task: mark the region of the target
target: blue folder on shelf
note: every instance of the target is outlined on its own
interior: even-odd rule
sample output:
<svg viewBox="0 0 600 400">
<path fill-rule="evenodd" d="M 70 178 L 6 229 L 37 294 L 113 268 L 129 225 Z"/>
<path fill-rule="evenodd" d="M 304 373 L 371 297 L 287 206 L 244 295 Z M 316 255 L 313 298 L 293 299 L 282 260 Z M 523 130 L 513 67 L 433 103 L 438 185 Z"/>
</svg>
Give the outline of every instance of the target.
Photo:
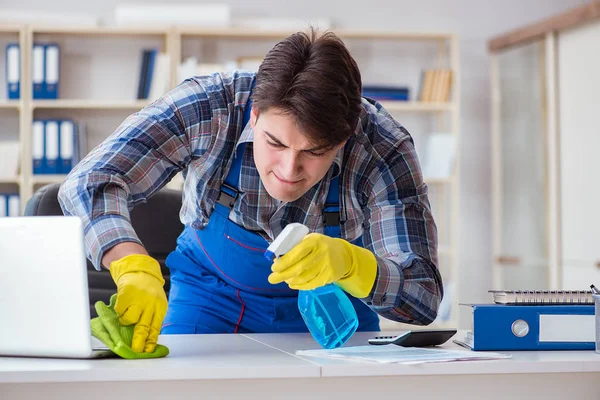
<svg viewBox="0 0 600 400">
<path fill-rule="evenodd" d="M 32 62 L 31 66 L 32 88 L 32 93 L 33 99 L 45 99 L 45 49 L 44 45 L 35 43 L 32 48 Z"/>
<path fill-rule="evenodd" d="M 45 69 L 43 91 L 43 99 L 58 99 L 59 95 L 59 74 L 60 70 L 59 47 L 57 44 L 48 44 L 44 46 L 45 54 L 44 52 L 45 59 L 44 66 L 45 64 Z"/>
<path fill-rule="evenodd" d="M 14 193 L 0 193 L 0 217 L 15 217 L 20 215 L 20 198 L 18 194 Z"/>
<path fill-rule="evenodd" d="M 33 174 L 41 174 L 45 173 L 45 165 L 44 167 L 45 159 L 45 121 L 41 120 L 34 120 L 32 126 L 32 148 L 33 170 Z"/>
<path fill-rule="evenodd" d="M 7 99 L 15 100 L 20 98 L 20 49 L 19 44 L 8 44 L 6 48 L 6 73 L 7 95 Z"/>
<path fill-rule="evenodd" d="M 77 144 L 76 137 L 76 130 L 73 121 L 69 120 L 61 120 L 59 123 L 59 161 L 58 174 L 67 174 L 72 170 L 75 153 L 75 145 Z"/>
<path fill-rule="evenodd" d="M 594 305 L 537 305 L 471 304 L 473 314 L 472 329 L 462 340 L 455 340 L 455 342 L 476 351 L 521 350 L 595 350 L 595 324 Z"/>
</svg>

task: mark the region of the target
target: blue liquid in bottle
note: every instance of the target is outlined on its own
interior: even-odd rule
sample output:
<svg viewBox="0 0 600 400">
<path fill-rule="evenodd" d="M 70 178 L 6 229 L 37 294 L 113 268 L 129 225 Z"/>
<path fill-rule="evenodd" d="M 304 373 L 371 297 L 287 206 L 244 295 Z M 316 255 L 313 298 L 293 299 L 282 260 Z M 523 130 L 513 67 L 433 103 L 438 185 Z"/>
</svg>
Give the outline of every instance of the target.
<svg viewBox="0 0 600 400">
<path fill-rule="evenodd" d="M 353 305 L 350 300 L 340 287 L 334 284 L 329 285 L 306 291 L 300 290 L 298 296 L 298 308 L 307 326 L 313 337 L 323 348 L 332 349 L 342 346 L 354 333 L 358 327 L 358 318 Z"/>
</svg>

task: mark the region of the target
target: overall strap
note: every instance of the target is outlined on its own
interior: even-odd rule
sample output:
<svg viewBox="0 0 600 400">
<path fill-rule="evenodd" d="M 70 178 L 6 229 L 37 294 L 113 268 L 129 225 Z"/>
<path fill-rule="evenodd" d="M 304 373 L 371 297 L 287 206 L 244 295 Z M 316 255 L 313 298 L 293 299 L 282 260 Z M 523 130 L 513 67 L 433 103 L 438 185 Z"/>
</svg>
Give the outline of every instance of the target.
<svg viewBox="0 0 600 400">
<path fill-rule="evenodd" d="M 339 176 L 337 176 L 331 180 L 323 212 L 324 224 L 325 227 L 340 227 L 340 218 L 339 195 Z"/>
<path fill-rule="evenodd" d="M 230 208 L 232 208 L 239 194 L 237 189 L 242 163 L 246 143 L 242 143 L 234 150 L 235 156 L 232 161 L 229 171 L 222 184 L 220 194 L 216 202 Z M 242 131 L 246 126 L 250 120 L 252 102 L 249 98 L 243 115 L 242 126 Z M 254 86 L 253 82 L 252 89 Z"/>
</svg>

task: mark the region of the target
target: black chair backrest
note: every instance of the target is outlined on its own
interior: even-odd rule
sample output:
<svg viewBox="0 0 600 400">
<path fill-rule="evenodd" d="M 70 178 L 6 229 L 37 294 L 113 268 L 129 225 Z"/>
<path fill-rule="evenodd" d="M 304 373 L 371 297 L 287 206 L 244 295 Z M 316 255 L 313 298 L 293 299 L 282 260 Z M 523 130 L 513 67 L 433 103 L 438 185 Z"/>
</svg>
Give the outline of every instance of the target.
<svg viewBox="0 0 600 400">
<path fill-rule="evenodd" d="M 176 239 L 183 230 L 183 226 L 179 218 L 179 213 L 182 201 L 182 195 L 180 191 L 169 189 L 162 189 L 153 196 L 145 203 L 136 206 L 131 212 L 131 219 L 133 227 L 149 254 L 156 259 L 161 265 L 162 272 L 165 279 L 165 290 L 168 296 L 170 286 L 169 271 L 165 264 L 165 260 L 168 255 L 176 246 Z M 60 184 L 51 184 L 38 189 L 26 205 L 25 216 L 63 215 L 57 197 Z M 97 316 L 93 305 L 100 300 L 108 304 L 111 295 L 116 292 L 116 287 L 108 271 L 104 269 L 97 271 L 88 260 L 88 280 L 91 317 Z"/>
</svg>

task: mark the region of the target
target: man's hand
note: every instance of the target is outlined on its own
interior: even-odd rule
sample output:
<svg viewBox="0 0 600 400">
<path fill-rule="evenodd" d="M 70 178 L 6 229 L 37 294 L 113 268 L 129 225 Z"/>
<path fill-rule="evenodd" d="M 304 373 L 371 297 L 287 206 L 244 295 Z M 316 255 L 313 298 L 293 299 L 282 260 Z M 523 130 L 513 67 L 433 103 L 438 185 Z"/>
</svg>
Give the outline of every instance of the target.
<svg viewBox="0 0 600 400">
<path fill-rule="evenodd" d="M 377 262 L 375 256 L 368 250 L 354 245 L 342 239 L 333 238 L 317 233 L 313 233 L 308 235 L 288 253 L 276 259 L 272 266 L 272 273 L 269 277 L 269 282 L 275 284 L 285 281 L 291 289 L 304 290 L 311 290 L 330 283 L 335 283 L 347 292 L 358 298 L 363 298 L 368 296 L 373 286 L 377 271 Z"/>
<path fill-rule="evenodd" d="M 135 324 L 132 345 L 133 352 L 154 352 L 161 326 L 167 311 L 168 303 L 163 286 L 165 282 L 162 276 L 159 263 L 150 256 L 138 254 L 132 254 L 110 263 L 110 273 L 117 286 L 117 300 L 114 308 L 119 318 L 120 324 L 125 325 Z"/>
</svg>

